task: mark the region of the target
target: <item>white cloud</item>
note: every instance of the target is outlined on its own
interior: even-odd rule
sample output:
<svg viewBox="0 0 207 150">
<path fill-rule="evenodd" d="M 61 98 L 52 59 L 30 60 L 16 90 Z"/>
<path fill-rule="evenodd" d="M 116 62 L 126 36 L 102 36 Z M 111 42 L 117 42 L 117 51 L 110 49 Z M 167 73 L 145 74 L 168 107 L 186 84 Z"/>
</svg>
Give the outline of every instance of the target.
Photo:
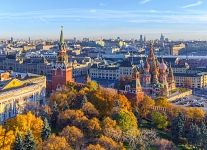
<svg viewBox="0 0 207 150">
<path fill-rule="evenodd" d="M 202 3 L 203 5 L 203 1 L 200 0 L 194 3 L 189 4 L 182 7 L 183 8 L 189 8 L 201 5 Z"/>
<path fill-rule="evenodd" d="M 151 1 L 152 0 L 144 0 L 140 1 L 140 4 L 145 4 Z"/>
</svg>

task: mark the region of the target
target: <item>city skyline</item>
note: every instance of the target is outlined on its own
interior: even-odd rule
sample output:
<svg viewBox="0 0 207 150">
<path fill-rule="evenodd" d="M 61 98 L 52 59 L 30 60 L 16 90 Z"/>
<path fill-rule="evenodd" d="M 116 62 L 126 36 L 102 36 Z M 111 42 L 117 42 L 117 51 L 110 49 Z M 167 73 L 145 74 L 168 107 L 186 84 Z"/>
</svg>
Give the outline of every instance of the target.
<svg viewBox="0 0 207 150">
<path fill-rule="evenodd" d="M 176 40 L 207 40 L 207 31 L 205 27 L 207 24 L 207 3 L 203 0 L 189 0 L 181 1 L 177 0 L 163 3 L 163 0 L 132 0 L 129 2 L 122 0 L 111 0 L 110 2 L 105 0 L 94 0 L 85 2 L 81 0 L 73 1 L 52 1 L 46 0 L 43 2 L 39 0 L 31 2 L 25 0 L 17 1 L 8 0 L 3 2 L 0 7 L 0 22 L 1 34 L 0 39 L 13 37 L 16 38 L 26 38 L 30 37 L 34 39 L 57 39 L 58 37 L 57 32 L 62 24 L 65 29 L 65 37 L 68 38 L 78 37 L 76 38 L 88 37 L 96 39 L 103 37 L 104 38 L 114 38 L 118 36 L 125 38 L 139 38 L 139 34 L 143 34 L 147 36 L 148 39 L 152 39 L 159 38 L 161 32 L 171 39 Z"/>
</svg>

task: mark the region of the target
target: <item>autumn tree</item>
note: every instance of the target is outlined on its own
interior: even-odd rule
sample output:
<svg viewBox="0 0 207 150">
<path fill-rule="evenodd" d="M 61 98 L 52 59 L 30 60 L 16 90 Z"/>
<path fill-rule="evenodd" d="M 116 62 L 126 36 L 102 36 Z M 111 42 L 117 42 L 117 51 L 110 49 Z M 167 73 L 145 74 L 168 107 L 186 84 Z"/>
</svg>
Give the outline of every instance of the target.
<svg viewBox="0 0 207 150">
<path fill-rule="evenodd" d="M 98 111 L 92 103 L 88 102 L 87 102 L 83 104 L 82 109 L 85 115 L 89 118 L 98 117 L 99 113 Z"/>
<path fill-rule="evenodd" d="M 159 112 L 153 112 L 152 115 L 152 121 L 155 126 L 159 129 L 165 129 L 168 125 L 167 116 L 166 115 Z"/>
<path fill-rule="evenodd" d="M 29 130 L 31 131 L 34 138 L 37 143 L 41 142 L 41 135 L 43 124 L 43 120 L 42 122 L 41 118 L 37 117 L 30 112 L 26 113 L 28 114 L 22 114 L 18 115 L 15 117 L 7 120 L 5 126 L 8 130 L 17 131 L 22 135 L 24 135 L 28 133 L 28 129 Z"/>
<path fill-rule="evenodd" d="M 87 136 L 92 137 L 98 137 L 102 129 L 101 126 L 100 122 L 97 118 L 93 118 L 89 120 L 88 119 L 87 125 L 88 133 L 87 131 Z"/>
<path fill-rule="evenodd" d="M 72 150 L 70 146 L 67 142 L 65 138 L 63 137 L 55 136 L 53 133 L 47 140 L 43 142 L 43 144 L 42 149 L 45 150 Z"/>
<path fill-rule="evenodd" d="M 68 125 L 72 126 L 76 126 L 81 129 L 84 128 L 85 128 L 86 124 L 87 124 L 88 118 L 84 115 L 83 111 L 79 110 L 73 110 L 67 109 L 69 110 L 66 110 L 60 113 L 58 117 L 58 121 L 59 127 L 64 127 Z"/>
<path fill-rule="evenodd" d="M 120 128 L 117 124 L 116 120 L 112 120 L 111 118 L 107 117 L 102 121 L 102 127 L 104 135 L 106 135 L 106 136 L 111 138 L 117 141 L 121 141 L 122 139 L 121 140 L 122 136 L 122 132 Z"/>
<path fill-rule="evenodd" d="M 169 106 L 169 102 L 167 98 L 165 97 L 159 97 L 155 99 L 155 105 L 157 106 L 164 107 L 168 107 Z"/>
<path fill-rule="evenodd" d="M 94 144 L 96 145 L 90 144 L 86 147 L 86 150 L 107 150 L 99 144 Z"/>
<path fill-rule="evenodd" d="M 100 113 L 100 117 L 110 116 L 114 107 L 114 105 L 117 101 L 119 104 L 119 108 L 121 108 L 126 109 L 130 111 L 132 110 L 131 105 L 131 104 L 127 98 L 123 95 L 118 94 L 116 90 L 112 89 L 108 89 L 100 88 L 99 89 L 92 93 L 91 92 L 88 99 L 95 107 L 99 112 Z"/>
<path fill-rule="evenodd" d="M 122 147 L 122 145 L 116 142 L 111 138 L 105 136 L 101 136 L 98 140 L 98 142 L 96 142 L 106 149 L 115 150 L 123 148 Z"/>
<path fill-rule="evenodd" d="M 59 92 L 55 92 L 55 93 L 51 95 L 49 103 L 50 106 L 53 106 L 54 103 L 56 103 L 59 110 L 63 110 L 62 111 L 71 108 L 69 107 L 73 107 L 73 105 L 75 105 L 78 93 L 77 92 L 74 88 L 69 88 L 71 89 L 67 89 Z"/>
<path fill-rule="evenodd" d="M 92 82 L 88 82 L 87 85 L 86 85 L 90 92 L 91 91 L 96 91 L 98 88 L 98 84 L 94 81 L 90 81 Z"/>
<path fill-rule="evenodd" d="M 120 104 L 120 108 L 127 109 L 125 110 L 132 111 L 132 107 L 130 101 L 126 98 L 127 97 L 121 94 L 118 94 L 117 96 L 117 100 L 118 99 Z"/>
<path fill-rule="evenodd" d="M 112 90 L 110 90 L 101 88 L 97 90 L 90 94 L 88 99 L 89 99 L 90 102 L 94 105 L 97 110 L 98 108 L 99 114 L 100 112 L 100 117 L 107 116 L 109 116 L 111 113 L 113 107 L 114 101 L 117 97 L 117 93 Z"/>
<path fill-rule="evenodd" d="M 60 136 L 64 137 L 71 146 L 75 149 L 80 149 L 80 148 L 83 143 L 84 136 L 81 130 L 78 128 L 74 126 L 66 126 L 62 131 L 60 134 Z"/>
<path fill-rule="evenodd" d="M 189 118 L 196 119 L 203 119 L 204 118 L 206 113 L 203 109 L 197 108 L 188 108 L 187 111 L 187 115 Z"/>
<path fill-rule="evenodd" d="M 12 146 L 13 141 L 14 143 L 15 137 L 14 132 L 12 130 L 8 130 L 6 129 L 2 126 L 0 126 L 0 149 L 6 150 L 10 150 Z"/>
<path fill-rule="evenodd" d="M 63 109 L 68 105 L 67 102 L 68 97 L 67 93 L 60 92 L 56 92 L 52 94 L 50 98 L 50 106 L 52 106 L 55 104 L 53 103 L 57 103 L 55 105 L 57 105 L 58 109 L 62 110 Z"/>
<path fill-rule="evenodd" d="M 150 111 L 151 110 L 150 107 L 154 106 L 155 103 L 154 100 L 153 100 L 148 96 L 144 96 L 143 100 L 139 102 L 138 106 L 138 110 L 140 114 L 142 117 L 146 117 L 147 115 Z"/>
</svg>

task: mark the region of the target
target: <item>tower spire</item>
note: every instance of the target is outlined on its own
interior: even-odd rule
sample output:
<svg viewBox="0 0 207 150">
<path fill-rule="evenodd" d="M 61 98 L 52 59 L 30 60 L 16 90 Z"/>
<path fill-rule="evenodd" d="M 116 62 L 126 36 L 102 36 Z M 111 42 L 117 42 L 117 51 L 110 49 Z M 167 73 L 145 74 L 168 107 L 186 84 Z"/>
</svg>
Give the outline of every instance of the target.
<svg viewBox="0 0 207 150">
<path fill-rule="evenodd" d="M 64 40 L 63 31 L 63 26 L 61 26 L 61 30 L 60 39 L 60 43 L 61 45 L 64 44 Z"/>
</svg>

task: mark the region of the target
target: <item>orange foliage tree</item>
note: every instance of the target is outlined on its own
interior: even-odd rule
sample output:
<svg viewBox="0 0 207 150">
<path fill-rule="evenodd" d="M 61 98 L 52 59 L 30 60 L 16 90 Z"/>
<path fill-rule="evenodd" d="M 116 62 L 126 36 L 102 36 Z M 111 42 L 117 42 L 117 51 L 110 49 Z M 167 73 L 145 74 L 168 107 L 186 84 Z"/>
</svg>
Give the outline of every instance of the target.
<svg viewBox="0 0 207 150">
<path fill-rule="evenodd" d="M 87 150 L 107 150 L 104 148 L 99 144 L 92 145 L 94 144 L 89 144 L 86 149 Z"/>
<path fill-rule="evenodd" d="M 6 130 L 4 127 L 0 126 L 0 149 L 4 150 L 8 150 L 12 149 L 12 145 L 15 139 L 15 135 L 14 131 L 10 130 Z"/>
<path fill-rule="evenodd" d="M 84 136 L 81 130 L 78 128 L 74 126 L 66 126 L 62 131 L 60 134 L 60 136 L 64 137 L 71 146 L 75 149 L 80 149 L 80 148 L 83 143 Z"/>
<path fill-rule="evenodd" d="M 43 142 L 42 150 L 72 150 L 72 149 L 68 143 L 67 142 L 65 138 L 63 137 L 55 136 L 54 134 L 50 136 L 47 140 Z"/>
<path fill-rule="evenodd" d="M 18 132 L 22 135 L 24 135 L 26 134 L 28 130 L 32 130 L 31 131 L 34 136 L 35 140 L 37 143 L 41 142 L 41 133 L 43 125 L 43 120 L 42 122 L 41 118 L 37 117 L 30 112 L 26 113 L 28 114 L 24 114 L 18 115 L 14 118 L 9 119 L 6 121 L 5 128 L 9 129 L 7 130 L 11 130 L 15 132 L 19 131 Z"/>
<path fill-rule="evenodd" d="M 167 98 L 165 97 L 159 97 L 155 99 L 155 105 L 157 106 L 164 107 L 168 107 L 169 106 L 169 102 Z"/>
<path fill-rule="evenodd" d="M 76 126 L 80 128 L 83 128 L 84 127 L 88 120 L 88 118 L 84 115 L 83 111 L 79 110 L 73 110 L 67 109 L 69 110 L 66 110 L 60 113 L 58 117 L 58 121 L 59 127 L 63 127 L 68 125 L 72 125 Z"/>
<path fill-rule="evenodd" d="M 123 147 L 122 144 L 115 142 L 113 139 L 102 135 L 98 140 L 98 142 L 96 142 L 106 149 L 114 150 L 121 149 Z"/>
<path fill-rule="evenodd" d="M 154 106 L 155 104 L 154 100 L 153 100 L 148 96 L 144 96 L 143 100 L 139 102 L 138 106 L 138 110 L 140 114 L 140 116 L 144 117 L 148 116 L 147 115 L 150 111 L 150 107 Z"/>
</svg>

